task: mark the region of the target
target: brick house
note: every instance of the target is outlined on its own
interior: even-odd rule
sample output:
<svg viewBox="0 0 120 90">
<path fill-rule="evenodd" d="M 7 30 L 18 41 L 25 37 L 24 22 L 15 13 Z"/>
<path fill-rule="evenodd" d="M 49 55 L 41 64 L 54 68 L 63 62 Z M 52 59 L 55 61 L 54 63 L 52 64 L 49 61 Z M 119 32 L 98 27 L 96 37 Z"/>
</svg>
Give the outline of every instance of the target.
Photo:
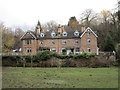
<svg viewBox="0 0 120 90">
<path fill-rule="evenodd" d="M 66 52 L 66 54 L 73 54 L 84 53 L 82 52 L 87 53 L 93 53 L 98 54 L 97 39 L 98 36 L 88 27 L 88 28 L 84 30 L 85 29 L 79 30 L 65 30 L 63 26 L 59 26 L 58 29 L 59 30 L 53 31 L 44 31 L 41 27 L 40 23 L 38 22 L 35 32 L 29 31 L 24 34 L 21 38 L 22 44 L 22 52 L 24 55 L 35 54 L 38 52 L 45 50 L 51 50 L 49 51 L 57 52 L 59 54 L 63 54 L 63 50 L 67 51 Z"/>
</svg>

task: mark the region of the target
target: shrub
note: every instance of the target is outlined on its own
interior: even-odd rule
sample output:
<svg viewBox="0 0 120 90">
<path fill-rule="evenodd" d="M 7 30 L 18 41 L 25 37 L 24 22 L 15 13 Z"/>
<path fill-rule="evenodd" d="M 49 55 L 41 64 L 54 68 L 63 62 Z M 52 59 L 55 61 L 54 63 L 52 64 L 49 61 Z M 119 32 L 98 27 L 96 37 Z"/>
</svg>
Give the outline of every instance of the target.
<svg viewBox="0 0 120 90">
<path fill-rule="evenodd" d="M 52 55 L 52 52 L 45 50 L 47 51 L 44 51 L 37 53 L 36 57 L 37 61 L 42 60 L 42 61 L 50 59 Z"/>
<path fill-rule="evenodd" d="M 63 55 L 66 55 L 67 51 L 68 50 L 64 49 L 62 51 Z"/>
</svg>

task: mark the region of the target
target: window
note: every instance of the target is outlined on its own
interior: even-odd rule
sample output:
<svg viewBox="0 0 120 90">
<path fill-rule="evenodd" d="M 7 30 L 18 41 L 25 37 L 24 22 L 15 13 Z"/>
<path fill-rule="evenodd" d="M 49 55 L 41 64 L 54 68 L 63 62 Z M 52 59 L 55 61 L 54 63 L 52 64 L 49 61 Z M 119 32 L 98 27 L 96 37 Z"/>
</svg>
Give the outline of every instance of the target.
<svg viewBox="0 0 120 90">
<path fill-rule="evenodd" d="M 29 45 L 30 43 L 31 45 L 31 40 L 25 40 L 25 44 Z"/>
<path fill-rule="evenodd" d="M 52 48 L 52 51 L 55 52 L 56 52 L 56 48 Z"/>
<path fill-rule="evenodd" d="M 87 31 L 88 36 L 90 36 L 90 30 Z"/>
<path fill-rule="evenodd" d="M 89 45 L 91 41 L 91 40 L 89 38 L 87 41 Z"/>
<path fill-rule="evenodd" d="M 74 43 L 77 44 L 78 44 L 78 40 L 75 40 Z"/>
<path fill-rule="evenodd" d="M 80 48 L 76 48 L 76 52 L 80 52 Z"/>
<path fill-rule="evenodd" d="M 91 52 L 91 48 L 87 48 L 87 52 L 90 53 Z"/>
<path fill-rule="evenodd" d="M 27 48 L 27 53 L 31 53 L 32 52 L 31 48 Z"/>
<path fill-rule="evenodd" d="M 52 44 L 55 44 L 55 42 L 56 41 L 52 40 Z"/>
<path fill-rule="evenodd" d="M 41 33 L 40 36 L 43 37 L 45 36 L 44 33 Z"/>
<path fill-rule="evenodd" d="M 29 48 L 29 52 L 32 52 L 31 48 L 30 50 Z"/>
<path fill-rule="evenodd" d="M 63 36 L 67 36 L 67 32 L 63 32 Z"/>
<path fill-rule="evenodd" d="M 56 36 L 56 34 L 57 33 L 53 32 L 52 31 L 51 36 Z"/>
<path fill-rule="evenodd" d="M 74 33 L 75 36 L 79 36 L 79 32 L 76 30 Z"/>
<path fill-rule="evenodd" d="M 43 44 L 43 41 L 40 41 L 40 44 Z"/>
<path fill-rule="evenodd" d="M 62 40 L 62 44 L 66 44 L 67 41 L 66 40 Z"/>
</svg>

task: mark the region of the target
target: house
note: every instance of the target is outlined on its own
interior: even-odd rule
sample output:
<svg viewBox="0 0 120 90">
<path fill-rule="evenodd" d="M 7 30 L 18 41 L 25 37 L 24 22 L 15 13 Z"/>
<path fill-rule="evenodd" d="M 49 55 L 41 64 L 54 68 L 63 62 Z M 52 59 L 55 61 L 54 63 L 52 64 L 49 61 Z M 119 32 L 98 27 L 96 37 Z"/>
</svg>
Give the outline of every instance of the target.
<svg viewBox="0 0 120 90">
<path fill-rule="evenodd" d="M 22 44 L 22 52 L 24 55 L 35 54 L 38 52 L 40 52 L 44 50 L 47 50 L 55 52 L 59 54 L 63 54 L 63 50 L 66 50 L 66 54 L 72 54 L 85 53 L 89 53 L 98 54 L 97 39 L 98 36 L 96 34 L 92 29 L 88 27 L 87 29 L 83 30 L 66 30 L 65 31 L 64 26 L 60 26 L 59 24 L 58 29 L 59 30 L 53 31 L 46 31 L 41 28 L 40 22 L 38 22 L 37 26 L 34 32 L 30 31 L 26 32 L 21 38 Z"/>
</svg>

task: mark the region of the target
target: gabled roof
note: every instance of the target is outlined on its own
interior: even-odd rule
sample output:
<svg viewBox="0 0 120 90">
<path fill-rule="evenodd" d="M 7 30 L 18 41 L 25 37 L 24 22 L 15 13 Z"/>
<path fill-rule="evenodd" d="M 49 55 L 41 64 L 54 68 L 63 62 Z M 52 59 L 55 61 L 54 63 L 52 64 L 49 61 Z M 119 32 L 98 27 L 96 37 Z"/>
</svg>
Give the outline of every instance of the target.
<svg viewBox="0 0 120 90">
<path fill-rule="evenodd" d="M 36 37 L 33 32 L 29 31 L 30 32 L 26 32 L 20 39 L 36 39 Z"/>
<path fill-rule="evenodd" d="M 98 37 L 92 30 L 89 26 L 82 34 L 80 37 L 84 37 L 82 36 L 89 30 L 93 33 L 95 37 Z"/>
</svg>

